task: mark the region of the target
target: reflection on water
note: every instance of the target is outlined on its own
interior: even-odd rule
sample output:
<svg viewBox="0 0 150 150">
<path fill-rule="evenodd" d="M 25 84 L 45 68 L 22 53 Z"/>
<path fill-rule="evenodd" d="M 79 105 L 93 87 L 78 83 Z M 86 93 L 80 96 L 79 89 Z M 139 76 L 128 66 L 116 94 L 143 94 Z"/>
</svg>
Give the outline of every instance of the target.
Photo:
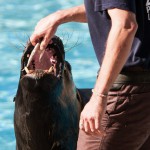
<svg viewBox="0 0 150 150">
<path fill-rule="evenodd" d="M 20 58 L 22 54 L 23 46 L 26 42 L 28 38 L 31 34 L 37 21 L 43 17 L 59 9 L 63 9 L 75 6 L 82 3 L 82 0 L 75 1 L 73 0 L 64 0 L 66 1 L 54 0 L 49 1 L 47 0 L 32 0 L 28 1 L 16 0 L 0 0 L 0 31 L 1 35 L 0 42 L 0 150 L 15 150 L 15 141 L 13 125 L 13 120 L 14 104 L 12 101 L 14 96 L 16 92 L 19 76 L 20 62 Z M 71 63 L 73 72 L 73 76 L 77 87 L 83 88 L 88 87 L 92 87 L 94 83 L 98 66 L 90 41 L 87 25 L 85 24 L 69 23 L 61 26 L 58 30 L 57 35 L 61 37 L 65 43 L 65 47 L 66 51 L 72 49 L 66 53 L 66 59 Z"/>
</svg>

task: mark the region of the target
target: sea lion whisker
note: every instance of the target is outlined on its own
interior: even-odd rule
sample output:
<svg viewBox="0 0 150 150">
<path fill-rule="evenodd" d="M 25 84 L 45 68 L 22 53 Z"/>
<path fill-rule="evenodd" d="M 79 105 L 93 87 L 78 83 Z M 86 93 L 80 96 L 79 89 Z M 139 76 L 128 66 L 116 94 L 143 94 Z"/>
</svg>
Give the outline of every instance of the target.
<svg viewBox="0 0 150 150">
<path fill-rule="evenodd" d="M 38 70 L 35 70 L 34 74 L 35 72 L 35 78 L 37 79 L 41 79 L 46 73 L 46 71 L 41 69 L 36 69 Z"/>
</svg>

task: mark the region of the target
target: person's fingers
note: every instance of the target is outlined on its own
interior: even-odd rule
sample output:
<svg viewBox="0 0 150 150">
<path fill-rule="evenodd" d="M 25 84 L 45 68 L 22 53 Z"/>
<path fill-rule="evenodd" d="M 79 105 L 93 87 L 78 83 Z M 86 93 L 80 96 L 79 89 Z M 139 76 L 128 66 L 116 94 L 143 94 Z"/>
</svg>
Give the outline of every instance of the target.
<svg viewBox="0 0 150 150">
<path fill-rule="evenodd" d="M 45 49 L 50 41 L 51 40 L 49 36 L 46 35 L 43 39 L 40 45 L 40 49 L 43 50 Z"/>
<path fill-rule="evenodd" d="M 99 135 L 105 135 L 105 133 L 101 125 L 99 117 L 96 117 L 95 120 L 95 129 L 96 129 L 95 133 Z"/>
<path fill-rule="evenodd" d="M 87 120 L 84 120 L 84 128 L 85 132 L 88 132 L 86 133 L 90 132 L 90 128 L 89 124 Z"/>
<path fill-rule="evenodd" d="M 91 132 L 94 132 L 95 130 L 95 122 L 93 118 L 92 117 L 89 121 L 89 125 Z"/>
<path fill-rule="evenodd" d="M 33 33 L 30 38 L 30 41 L 34 47 L 39 41 L 40 37 L 40 36 L 34 33 Z"/>
<path fill-rule="evenodd" d="M 51 40 L 52 37 L 54 36 L 57 29 L 58 28 L 52 28 L 48 30 L 43 37 L 42 41 L 41 42 L 40 48 L 41 50 L 45 49 Z"/>
<path fill-rule="evenodd" d="M 100 120 L 98 116 L 96 116 L 94 122 L 95 120 L 95 129 L 98 130 L 100 129 Z"/>
</svg>

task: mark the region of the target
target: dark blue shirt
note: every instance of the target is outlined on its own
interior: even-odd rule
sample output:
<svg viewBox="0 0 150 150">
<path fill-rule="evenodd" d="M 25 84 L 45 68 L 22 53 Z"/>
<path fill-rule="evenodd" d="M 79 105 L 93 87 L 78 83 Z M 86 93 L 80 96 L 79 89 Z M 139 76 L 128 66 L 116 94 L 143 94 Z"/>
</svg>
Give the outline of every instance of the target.
<svg viewBox="0 0 150 150">
<path fill-rule="evenodd" d="M 128 68 L 134 66 L 142 67 L 142 68 L 146 69 L 150 69 L 150 0 L 85 0 L 86 13 L 87 15 L 88 23 L 92 41 L 96 54 L 98 60 L 101 65 L 101 63 L 105 50 L 106 42 L 111 26 L 111 21 L 109 16 L 107 12 L 107 10 L 113 8 L 117 8 L 125 10 L 130 11 L 136 14 L 136 17 L 138 25 L 138 29 L 136 34 L 134 40 L 132 47 L 131 52 L 125 65 L 124 64 L 124 68 Z"/>
</svg>

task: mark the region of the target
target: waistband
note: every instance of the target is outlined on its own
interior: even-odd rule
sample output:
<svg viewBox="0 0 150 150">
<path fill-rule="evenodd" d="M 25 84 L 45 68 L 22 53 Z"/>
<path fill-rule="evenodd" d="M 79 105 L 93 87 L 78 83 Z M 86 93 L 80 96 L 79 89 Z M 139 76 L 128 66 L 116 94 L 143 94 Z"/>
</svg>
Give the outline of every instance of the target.
<svg viewBox="0 0 150 150">
<path fill-rule="evenodd" d="M 129 84 L 132 83 L 150 83 L 150 71 L 135 71 L 131 72 L 121 72 L 118 76 L 114 83 L 114 84 L 129 83 Z"/>
</svg>

